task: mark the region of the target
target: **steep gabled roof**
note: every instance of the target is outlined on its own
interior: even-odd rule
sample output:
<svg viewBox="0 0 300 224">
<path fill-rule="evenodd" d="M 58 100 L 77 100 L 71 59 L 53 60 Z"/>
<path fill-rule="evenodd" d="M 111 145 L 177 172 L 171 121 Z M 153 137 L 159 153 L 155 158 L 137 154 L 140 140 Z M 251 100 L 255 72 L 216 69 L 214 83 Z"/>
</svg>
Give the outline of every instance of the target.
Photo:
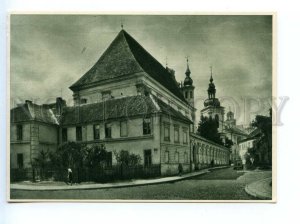
<svg viewBox="0 0 300 224">
<path fill-rule="evenodd" d="M 37 105 L 33 103 L 25 103 L 15 108 L 11 109 L 10 114 L 11 112 L 11 123 L 20 122 L 33 121 L 37 121 L 50 124 L 58 124 L 58 122 L 52 110 L 47 107 L 41 105 Z"/>
<path fill-rule="evenodd" d="M 75 90 L 98 83 L 102 81 L 140 72 L 146 72 L 151 77 L 165 87 L 176 96 L 185 102 L 186 102 L 180 90 L 176 81 L 172 77 L 170 73 L 149 53 L 132 37 L 124 30 L 121 30 L 117 36 L 93 67 L 76 82 L 70 87 L 71 90 Z"/>
<path fill-rule="evenodd" d="M 108 120 L 122 118 L 126 119 L 135 116 L 146 116 L 155 113 L 160 112 L 173 117 L 185 121 L 183 122 L 191 123 L 191 121 L 168 105 L 164 103 L 159 99 L 148 96 L 139 95 L 135 96 L 124 97 L 116 99 L 111 99 L 104 102 L 89 104 L 78 106 L 68 107 L 64 108 L 64 111 L 62 115 L 61 124 L 64 125 L 73 125 Z"/>
</svg>

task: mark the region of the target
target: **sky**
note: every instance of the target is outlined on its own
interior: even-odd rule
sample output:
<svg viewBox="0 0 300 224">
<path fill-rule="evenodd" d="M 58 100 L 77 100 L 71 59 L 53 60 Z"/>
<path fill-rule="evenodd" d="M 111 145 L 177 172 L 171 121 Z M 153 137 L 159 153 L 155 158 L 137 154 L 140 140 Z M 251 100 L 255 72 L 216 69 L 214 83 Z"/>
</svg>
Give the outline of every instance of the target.
<svg viewBox="0 0 300 224">
<path fill-rule="evenodd" d="M 10 73 L 11 107 L 28 99 L 38 103 L 53 103 L 56 97 L 61 96 L 66 99 L 69 106 L 73 105 L 72 91 L 68 88 L 92 67 L 120 31 L 122 23 L 125 30 L 134 38 L 153 56 L 164 66 L 168 63 L 168 67 L 174 69 L 177 81 L 185 80 L 186 58 L 188 56 L 191 73 L 195 88 L 195 104 L 198 119 L 203 108 L 203 100 L 207 98 L 207 91 L 210 75 L 210 66 L 212 66 L 214 82 L 217 90 L 216 95 L 220 100 L 226 111 L 230 110 L 234 112 L 239 124 L 248 124 L 256 114 L 267 115 L 272 99 L 272 16 L 236 16 L 180 15 L 174 16 L 140 15 L 12 15 L 10 21 Z"/>
</svg>

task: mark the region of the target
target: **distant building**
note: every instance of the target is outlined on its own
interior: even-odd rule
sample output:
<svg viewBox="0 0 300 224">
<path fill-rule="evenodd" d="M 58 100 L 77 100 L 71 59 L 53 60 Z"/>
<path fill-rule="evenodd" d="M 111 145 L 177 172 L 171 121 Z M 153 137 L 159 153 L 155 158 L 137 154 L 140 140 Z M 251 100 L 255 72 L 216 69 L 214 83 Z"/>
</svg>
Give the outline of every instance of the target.
<svg viewBox="0 0 300 224">
<path fill-rule="evenodd" d="M 213 159 L 217 165 L 228 164 L 229 158 L 229 150 L 225 147 L 209 141 L 193 134 L 195 124 L 194 89 L 191 72 L 187 63 L 186 77 L 183 84 L 179 84 L 176 80 L 174 70 L 164 67 L 124 30 L 121 30 L 117 36 L 91 69 L 70 87 L 73 92 L 74 106 L 68 106 L 64 105 L 58 109 L 40 106 L 43 113 L 47 113 L 47 119 L 40 123 L 39 130 L 43 130 L 46 125 L 52 132 L 40 132 L 39 139 L 47 140 L 51 136 L 51 150 L 63 143 L 69 141 L 81 142 L 88 144 L 105 144 L 106 148 L 110 155 L 108 164 L 113 165 L 117 163 L 114 153 L 124 150 L 141 156 L 143 167 L 160 166 L 160 175 L 168 175 L 177 174 L 179 164 L 183 166 L 183 171 L 187 172 L 200 167 L 208 166 Z M 30 162 L 35 155 L 32 146 L 22 147 L 16 152 L 13 140 L 11 148 L 13 164 L 17 163 L 16 154 L 23 152 L 23 160 L 30 168 Z M 20 120 L 11 121 L 12 139 L 18 134 L 15 128 Z M 33 138 L 31 129 L 24 129 L 23 133 L 28 134 L 28 139 Z M 20 107 L 11 110 L 12 115 Z M 43 149 L 42 143 L 35 148 Z"/>
</svg>

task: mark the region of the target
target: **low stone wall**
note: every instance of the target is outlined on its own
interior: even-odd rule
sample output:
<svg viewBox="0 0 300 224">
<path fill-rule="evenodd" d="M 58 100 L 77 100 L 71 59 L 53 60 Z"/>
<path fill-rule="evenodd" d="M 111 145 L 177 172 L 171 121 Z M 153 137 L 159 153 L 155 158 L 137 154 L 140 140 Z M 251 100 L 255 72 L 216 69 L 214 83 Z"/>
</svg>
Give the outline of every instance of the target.
<svg viewBox="0 0 300 224">
<path fill-rule="evenodd" d="M 173 163 L 175 164 L 161 164 L 161 175 L 163 176 L 167 176 L 178 175 L 179 173 L 179 164 Z M 182 164 L 182 168 L 183 168 L 182 172 L 185 173 L 190 172 L 190 165 L 188 164 Z"/>
</svg>

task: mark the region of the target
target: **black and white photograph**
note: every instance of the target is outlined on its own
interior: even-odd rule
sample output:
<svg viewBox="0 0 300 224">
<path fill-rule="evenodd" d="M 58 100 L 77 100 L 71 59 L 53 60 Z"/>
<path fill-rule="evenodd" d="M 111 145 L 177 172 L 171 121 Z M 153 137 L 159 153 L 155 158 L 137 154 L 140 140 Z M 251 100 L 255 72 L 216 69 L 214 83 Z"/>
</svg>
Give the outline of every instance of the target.
<svg viewBox="0 0 300 224">
<path fill-rule="evenodd" d="M 41 201 L 188 202 L 276 202 L 276 137 L 274 121 L 272 114 L 276 113 L 272 103 L 276 93 L 274 87 L 274 13 L 229 15 L 173 14 L 33 14 L 11 13 L 9 17 L 9 78 L 8 163 L 8 198 L 10 202 Z"/>
</svg>

